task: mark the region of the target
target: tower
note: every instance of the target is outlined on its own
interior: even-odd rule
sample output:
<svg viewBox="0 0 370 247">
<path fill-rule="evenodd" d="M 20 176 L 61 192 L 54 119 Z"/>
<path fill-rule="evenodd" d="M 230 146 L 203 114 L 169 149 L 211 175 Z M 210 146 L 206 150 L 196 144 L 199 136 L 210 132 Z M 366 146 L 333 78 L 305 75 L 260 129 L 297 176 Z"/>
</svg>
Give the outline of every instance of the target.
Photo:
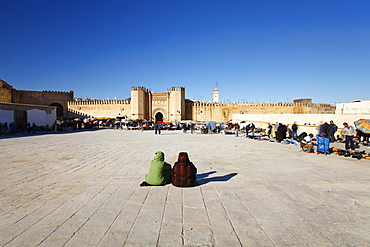
<svg viewBox="0 0 370 247">
<path fill-rule="evenodd" d="M 214 87 L 213 94 L 213 98 L 212 102 L 215 103 L 219 103 L 219 96 L 218 83 L 216 83 L 216 85 Z"/>
<path fill-rule="evenodd" d="M 183 87 L 173 87 L 171 88 L 170 99 L 170 103 L 169 107 L 170 111 L 170 119 L 173 120 L 181 120 L 185 119 L 185 88 Z"/>
<path fill-rule="evenodd" d="M 148 93 L 145 87 L 132 87 L 131 90 L 131 118 L 134 119 L 144 119 L 148 118 L 148 113 L 147 115 L 148 109 Z"/>
</svg>

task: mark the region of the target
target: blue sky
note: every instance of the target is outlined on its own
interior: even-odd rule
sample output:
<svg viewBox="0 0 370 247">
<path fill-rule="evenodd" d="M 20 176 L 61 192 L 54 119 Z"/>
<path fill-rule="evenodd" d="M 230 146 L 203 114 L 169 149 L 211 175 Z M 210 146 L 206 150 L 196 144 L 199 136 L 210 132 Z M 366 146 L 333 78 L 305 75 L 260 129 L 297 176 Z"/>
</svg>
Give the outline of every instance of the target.
<svg viewBox="0 0 370 247">
<path fill-rule="evenodd" d="M 289 1 L 271 0 L 193 0 L 98 0 L 0 0 L 0 55 L 0 77 L 18 90 L 40 90 L 75 91 L 75 97 L 122 99 L 130 97 L 130 86 L 143 86 L 154 91 L 162 91 L 173 86 L 185 86 L 187 98 L 211 101 L 213 87 L 218 82 L 221 101 L 287 102 L 301 98 L 311 98 L 318 103 L 337 103 L 370 98 L 370 0 L 293 0 Z"/>
</svg>

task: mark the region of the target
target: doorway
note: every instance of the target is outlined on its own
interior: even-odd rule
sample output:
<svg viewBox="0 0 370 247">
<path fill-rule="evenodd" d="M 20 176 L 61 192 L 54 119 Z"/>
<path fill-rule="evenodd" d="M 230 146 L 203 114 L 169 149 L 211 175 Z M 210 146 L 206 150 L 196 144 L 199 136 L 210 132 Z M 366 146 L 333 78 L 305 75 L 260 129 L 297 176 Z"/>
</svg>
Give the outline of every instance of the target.
<svg viewBox="0 0 370 247">
<path fill-rule="evenodd" d="M 157 112 L 155 115 L 155 123 L 162 122 L 163 122 L 163 114 L 161 112 Z"/>
<path fill-rule="evenodd" d="M 64 117 L 64 110 L 62 105 L 58 103 L 53 103 L 49 105 L 51 106 L 55 106 L 57 111 L 56 114 L 56 116 L 57 118 Z"/>
</svg>

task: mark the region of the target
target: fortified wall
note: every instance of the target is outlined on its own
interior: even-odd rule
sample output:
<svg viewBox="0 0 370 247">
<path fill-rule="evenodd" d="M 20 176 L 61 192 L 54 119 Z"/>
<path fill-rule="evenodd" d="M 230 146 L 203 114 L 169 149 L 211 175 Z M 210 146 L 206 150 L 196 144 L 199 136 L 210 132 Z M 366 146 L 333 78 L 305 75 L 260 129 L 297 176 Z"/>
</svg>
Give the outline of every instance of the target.
<svg viewBox="0 0 370 247">
<path fill-rule="evenodd" d="M 225 122 L 232 119 L 233 114 L 333 114 L 335 111 L 335 106 L 330 104 L 310 103 L 238 103 L 215 103 L 193 102 L 188 102 L 186 107 L 187 111 L 187 119 L 191 119 L 197 121 L 208 121 Z"/>
<path fill-rule="evenodd" d="M 67 92 L 57 91 L 50 91 L 46 90 L 40 91 L 34 91 L 18 90 L 14 88 L 10 85 L 4 81 L 0 79 L 0 102 L 6 103 L 38 105 L 45 106 L 55 106 L 57 109 L 57 117 L 67 116 L 67 112 L 68 104 L 67 102 L 73 100 L 74 96 L 74 92 L 72 91 Z"/>
<path fill-rule="evenodd" d="M 132 92 L 131 100 L 109 100 L 83 99 L 75 99 L 67 104 L 69 109 L 87 116 L 107 118 L 114 118 L 117 116 L 125 116 L 129 118 L 135 119 L 139 118 L 144 119 L 155 119 L 158 113 L 162 114 L 164 121 L 179 120 L 210 121 L 225 122 L 233 118 L 234 114 L 248 115 L 255 114 L 334 114 L 335 110 L 335 106 L 330 104 L 325 104 L 305 102 L 287 103 L 209 103 L 198 101 L 186 100 L 183 96 L 185 92 L 180 88 L 173 88 L 169 91 L 163 92 L 152 92 L 143 88 L 139 90 L 135 87 Z M 173 94 L 176 91 L 179 95 Z"/>
<path fill-rule="evenodd" d="M 90 117 L 103 118 L 115 118 L 118 116 L 131 116 L 131 105 L 130 100 L 106 100 L 92 99 L 76 98 L 72 101 L 68 101 L 68 110 L 72 112 Z"/>
</svg>

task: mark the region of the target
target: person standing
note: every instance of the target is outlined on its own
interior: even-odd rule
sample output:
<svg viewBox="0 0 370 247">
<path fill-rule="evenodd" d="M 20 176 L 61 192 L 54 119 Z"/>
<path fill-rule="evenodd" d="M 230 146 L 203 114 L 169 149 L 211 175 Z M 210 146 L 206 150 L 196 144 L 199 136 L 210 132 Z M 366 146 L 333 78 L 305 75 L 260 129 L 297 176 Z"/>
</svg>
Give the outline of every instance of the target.
<svg viewBox="0 0 370 247">
<path fill-rule="evenodd" d="M 255 126 L 252 122 L 250 128 L 252 137 L 254 137 L 255 131 Z"/>
<path fill-rule="evenodd" d="M 275 125 L 274 125 L 275 139 L 277 139 L 278 133 L 279 124 L 277 121 Z"/>
<path fill-rule="evenodd" d="M 330 138 L 330 142 L 333 143 L 335 140 L 335 135 L 334 137 L 336 130 L 337 132 L 338 127 L 334 124 L 333 120 L 331 120 L 329 125 L 328 128 L 328 138 Z"/>
<path fill-rule="evenodd" d="M 291 128 L 292 132 L 292 138 L 295 140 L 297 140 L 298 134 L 297 136 L 297 131 L 298 127 L 297 126 L 295 121 Z"/>
<path fill-rule="evenodd" d="M 280 123 L 278 128 L 277 131 L 277 140 L 279 143 L 286 138 L 287 127 L 281 123 Z"/>
<path fill-rule="evenodd" d="M 235 133 L 235 137 L 238 137 L 239 133 L 240 127 L 238 123 L 237 122 L 234 126 Z"/>
<path fill-rule="evenodd" d="M 250 129 L 250 124 L 248 124 L 248 126 L 247 124 L 245 128 L 246 134 L 246 138 L 247 138 L 249 134 L 248 133 Z"/>
<path fill-rule="evenodd" d="M 347 150 L 352 149 L 350 150 L 355 150 L 354 146 L 354 142 L 353 139 L 356 134 L 356 131 L 354 127 L 353 126 L 349 126 L 348 123 L 344 122 L 343 125 L 344 127 L 342 131 L 342 136 L 346 137 L 345 138 L 345 149 Z"/>
<path fill-rule="evenodd" d="M 194 132 L 194 124 L 190 123 L 190 129 L 192 135 Z"/>
<path fill-rule="evenodd" d="M 17 126 L 16 125 L 14 122 L 10 123 L 9 125 L 11 132 L 12 135 L 16 135 Z"/>
<path fill-rule="evenodd" d="M 327 122 L 323 123 L 325 124 L 320 125 L 319 131 L 319 135 L 323 137 L 327 137 L 328 135 L 328 126 L 329 126 Z"/>
</svg>

